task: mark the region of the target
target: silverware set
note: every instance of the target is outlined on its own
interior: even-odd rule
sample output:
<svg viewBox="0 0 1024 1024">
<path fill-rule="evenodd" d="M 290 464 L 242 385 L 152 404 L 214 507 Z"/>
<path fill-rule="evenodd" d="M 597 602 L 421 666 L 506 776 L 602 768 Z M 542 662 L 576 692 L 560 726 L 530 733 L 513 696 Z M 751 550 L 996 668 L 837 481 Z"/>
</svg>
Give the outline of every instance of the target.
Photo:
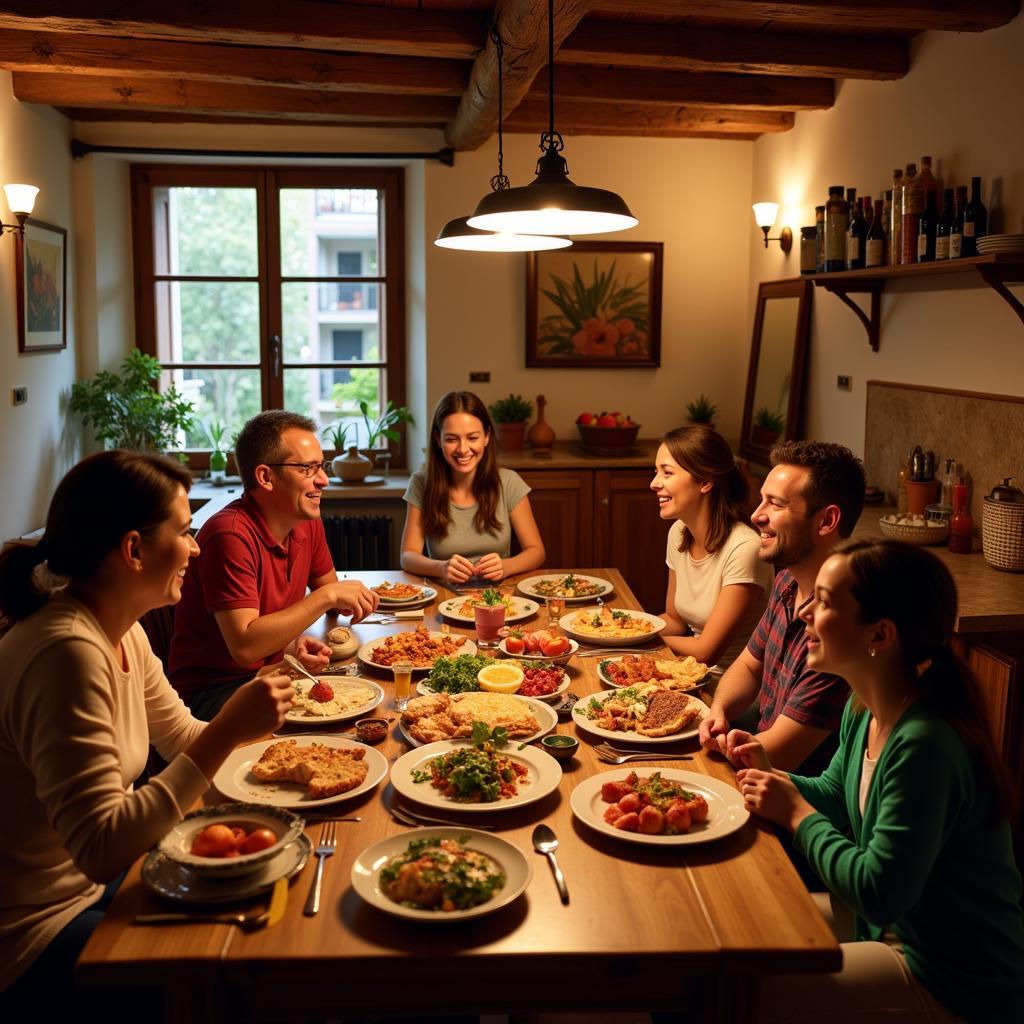
<svg viewBox="0 0 1024 1024">
<path fill-rule="evenodd" d="M 598 743 L 593 746 L 594 751 L 602 762 L 617 765 L 636 760 L 665 761 L 673 760 L 693 760 L 692 755 L 677 754 L 670 752 L 658 752 L 651 750 L 632 750 L 616 748 L 604 743 Z"/>
<path fill-rule="evenodd" d="M 254 931 L 260 929 L 268 922 L 269 910 L 252 910 L 245 913 L 222 913 L 202 914 L 180 913 L 158 913 L 137 915 L 132 922 L 137 925 L 148 925 L 198 923 L 225 923 L 238 925 L 243 931 Z"/>
<path fill-rule="evenodd" d="M 392 804 L 389 810 L 393 819 L 408 827 L 417 827 L 424 824 L 443 825 L 457 827 L 471 827 L 478 830 L 487 831 L 494 831 L 494 826 L 483 822 L 475 823 L 471 826 L 464 823 L 450 819 L 433 817 L 410 811 Z"/>
</svg>

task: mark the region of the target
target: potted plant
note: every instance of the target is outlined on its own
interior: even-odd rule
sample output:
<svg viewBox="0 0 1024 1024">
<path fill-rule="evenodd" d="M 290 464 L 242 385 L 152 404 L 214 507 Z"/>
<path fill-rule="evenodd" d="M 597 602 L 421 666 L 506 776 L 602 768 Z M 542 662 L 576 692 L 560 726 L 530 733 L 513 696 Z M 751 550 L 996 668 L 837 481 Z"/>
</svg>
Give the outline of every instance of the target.
<svg viewBox="0 0 1024 1024">
<path fill-rule="evenodd" d="M 717 412 L 717 408 L 708 397 L 701 393 L 698 399 L 686 405 L 689 421 L 694 424 L 704 424 L 714 427 L 714 417 Z"/>
<path fill-rule="evenodd" d="M 228 451 L 223 444 L 223 438 L 228 426 L 216 416 L 202 419 L 201 425 L 211 447 L 210 464 L 210 480 L 214 483 L 221 483 L 225 481 L 226 477 Z"/>
<path fill-rule="evenodd" d="M 344 483 L 355 483 L 363 481 L 373 468 L 373 460 L 360 453 L 355 442 L 356 437 L 355 424 L 350 421 L 339 419 L 330 424 L 324 429 L 323 436 L 335 453 L 335 457 L 332 462 L 332 472 Z M 352 443 L 348 444 L 350 431 L 352 435 Z"/>
<path fill-rule="evenodd" d="M 505 398 L 500 399 L 489 406 L 490 415 L 497 428 L 500 447 L 505 451 L 517 451 L 523 448 L 526 424 L 533 412 L 533 404 L 517 394 L 510 394 Z"/>
<path fill-rule="evenodd" d="M 752 422 L 750 443 L 768 448 L 775 442 L 782 433 L 785 427 L 785 421 L 781 414 L 773 412 L 766 407 L 760 407 L 755 413 Z"/>
<path fill-rule="evenodd" d="M 362 452 L 372 458 L 386 453 L 390 457 L 387 447 L 386 441 L 399 441 L 400 435 L 397 426 L 403 423 L 414 425 L 414 417 L 406 406 L 396 406 L 390 398 L 378 417 L 372 416 L 369 403 L 364 400 L 358 402 L 367 436 L 366 444 Z"/>
<path fill-rule="evenodd" d="M 96 439 L 107 448 L 121 447 L 133 450 L 167 452 L 179 446 L 181 434 L 193 426 L 193 406 L 172 386 L 162 393 L 157 388 L 161 367 L 158 360 L 134 348 L 121 364 L 121 375 L 103 370 L 90 381 L 78 381 L 72 386 L 69 407 L 74 412 L 80 413 L 86 426 L 91 425 Z M 187 454 L 178 451 L 177 457 L 186 462 Z"/>
</svg>

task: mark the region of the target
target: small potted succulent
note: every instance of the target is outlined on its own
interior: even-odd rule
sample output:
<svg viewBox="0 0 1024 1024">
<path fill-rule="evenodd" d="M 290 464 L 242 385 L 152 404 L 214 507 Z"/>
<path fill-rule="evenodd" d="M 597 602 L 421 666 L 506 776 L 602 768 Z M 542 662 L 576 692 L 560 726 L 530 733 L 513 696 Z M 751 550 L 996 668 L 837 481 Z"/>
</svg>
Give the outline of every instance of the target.
<svg viewBox="0 0 1024 1024">
<path fill-rule="evenodd" d="M 754 414 L 751 427 L 751 443 L 767 448 L 774 444 L 785 428 L 785 421 L 781 414 L 773 412 L 766 407 L 760 407 Z"/>
<path fill-rule="evenodd" d="M 518 394 L 510 394 L 505 398 L 499 399 L 488 407 L 492 419 L 497 429 L 499 446 L 505 451 L 518 451 L 523 449 L 526 425 L 533 413 L 533 404 Z"/>
<path fill-rule="evenodd" d="M 714 418 L 717 412 L 717 408 L 708 397 L 701 393 L 698 399 L 686 405 L 689 422 L 693 424 L 705 424 L 714 428 Z"/>
<path fill-rule="evenodd" d="M 333 473 L 344 483 L 355 483 L 363 481 L 373 468 L 373 460 L 360 453 L 355 443 L 349 444 L 349 433 L 353 433 L 352 442 L 355 440 L 354 423 L 339 419 L 328 425 L 323 432 L 324 439 L 336 453 L 331 465 Z"/>
<path fill-rule="evenodd" d="M 201 425 L 212 450 L 211 451 L 209 467 L 210 471 L 210 482 L 215 483 L 223 483 L 226 479 L 228 449 L 222 442 L 228 426 L 218 417 L 211 417 L 202 420 Z"/>
</svg>

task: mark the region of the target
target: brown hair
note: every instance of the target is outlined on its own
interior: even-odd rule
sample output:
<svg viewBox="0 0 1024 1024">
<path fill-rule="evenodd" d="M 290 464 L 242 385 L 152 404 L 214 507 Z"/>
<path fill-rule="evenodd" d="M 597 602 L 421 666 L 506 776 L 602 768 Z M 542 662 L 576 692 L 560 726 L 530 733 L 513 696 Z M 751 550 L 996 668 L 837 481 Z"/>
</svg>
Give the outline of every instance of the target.
<svg viewBox="0 0 1024 1024">
<path fill-rule="evenodd" d="M 256 488 L 255 470 L 258 466 L 279 461 L 284 457 L 281 441 L 281 436 L 285 430 L 293 428 L 314 433 L 317 429 L 314 421 L 303 415 L 282 410 L 266 410 L 254 416 L 244 425 L 235 442 L 235 458 L 245 491 Z"/>
<path fill-rule="evenodd" d="M 743 512 L 749 496 L 749 484 L 737 465 L 730 447 L 723 437 L 712 428 L 705 425 L 680 426 L 664 435 L 663 441 L 674 461 L 700 483 L 711 483 L 712 487 L 707 496 L 710 503 L 708 536 L 705 545 L 708 554 L 713 554 L 724 545 L 736 523 L 740 522 L 753 529 Z M 679 547 L 680 552 L 689 551 L 693 540 L 690 530 L 684 526 Z"/>
<path fill-rule="evenodd" d="M 840 510 L 838 533 L 841 538 L 849 538 L 860 516 L 864 504 L 865 476 L 861 461 L 845 446 L 833 443 L 809 440 L 783 442 L 773 447 L 770 454 L 772 467 L 782 464 L 808 468 L 809 474 L 803 493 L 810 515 L 830 504 L 835 504 Z"/>
<path fill-rule="evenodd" d="M 479 397 L 469 391 L 451 391 L 442 397 L 436 406 L 432 418 L 422 512 L 424 534 L 429 537 L 445 537 L 450 529 L 450 488 L 452 483 L 451 468 L 444 457 L 441 445 L 441 437 L 444 421 L 449 415 L 465 413 L 478 419 L 490 441 L 485 448 L 473 479 L 472 490 L 478 504 L 473 523 L 479 532 L 497 533 L 500 526 L 496 513 L 501 487 L 494 442 L 494 426 L 487 409 Z"/>
<path fill-rule="evenodd" d="M 50 575 L 84 581 L 93 577 L 108 554 L 118 546 L 126 533 L 135 530 L 147 537 L 168 517 L 179 487 L 189 490 L 192 481 L 189 473 L 178 461 L 156 454 L 115 449 L 90 456 L 71 468 L 59 483 L 50 502 L 44 535 L 37 544 L 13 544 L 0 555 L 0 612 L 8 622 L 19 622 L 43 606 L 51 598 L 52 585 L 39 577 L 36 570 L 45 560 Z"/>
<path fill-rule="evenodd" d="M 846 556 L 853 580 L 851 590 L 860 607 L 862 621 L 869 623 L 888 618 L 895 624 L 907 672 L 917 673 L 925 666 L 918 680 L 923 700 L 959 734 L 979 771 L 979 793 L 992 793 L 991 820 L 994 824 L 1011 814 L 1014 803 L 1013 787 L 1006 767 L 999 756 L 978 683 L 965 663 L 949 647 L 957 612 L 957 590 L 949 569 L 935 556 L 921 547 L 893 540 L 859 540 L 840 545 L 835 552 Z"/>
</svg>

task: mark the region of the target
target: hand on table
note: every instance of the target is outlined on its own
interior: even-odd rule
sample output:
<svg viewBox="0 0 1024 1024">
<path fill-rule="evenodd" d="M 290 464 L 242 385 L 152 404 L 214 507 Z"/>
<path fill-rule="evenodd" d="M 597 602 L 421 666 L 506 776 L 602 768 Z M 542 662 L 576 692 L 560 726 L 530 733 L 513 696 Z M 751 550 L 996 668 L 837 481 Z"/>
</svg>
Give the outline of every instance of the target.
<svg viewBox="0 0 1024 1024">
<path fill-rule="evenodd" d="M 482 556 L 476 563 L 474 567 L 475 574 L 488 580 L 499 581 L 504 578 L 505 574 L 504 563 L 500 556 L 496 553 L 489 553 Z"/>
<path fill-rule="evenodd" d="M 239 687 L 225 703 L 216 718 L 232 731 L 236 744 L 260 738 L 280 727 L 291 704 L 291 700 L 295 693 L 291 677 L 275 665 L 268 672 L 265 668 L 253 679 Z"/>
<path fill-rule="evenodd" d="M 359 621 L 376 610 L 379 602 L 379 596 L 357 580 L 347 580 L 329 584 L 324 588 L 331 602 L 331 609 L 336 609 L 342 614 L 351 616 L 353 623 Z"/>
<path fill-rule="evenodd" d="M 294 641 L 292 652 L 306 670 L 314 674 L 326 667 L 330 663 L 331 647 L 311 636 L 303 635 Z"/>
<path fill-rule="evenodd" d="M 472 577 L 476 571 L 474 564 L 469 559 L 457 554 L 452 556 L 444 563 L 442 577 L 445 583 L 449 585 L 460 585 Z"/>
<path fill-rule="evenodd" d="M 787 773 L 750 768 L 737 771 L 737 786 L 743 798 L 747 809 L 794 832 L 805 817 L 815 812 L 813 806 L 804 799 Z"/>
</svg>

